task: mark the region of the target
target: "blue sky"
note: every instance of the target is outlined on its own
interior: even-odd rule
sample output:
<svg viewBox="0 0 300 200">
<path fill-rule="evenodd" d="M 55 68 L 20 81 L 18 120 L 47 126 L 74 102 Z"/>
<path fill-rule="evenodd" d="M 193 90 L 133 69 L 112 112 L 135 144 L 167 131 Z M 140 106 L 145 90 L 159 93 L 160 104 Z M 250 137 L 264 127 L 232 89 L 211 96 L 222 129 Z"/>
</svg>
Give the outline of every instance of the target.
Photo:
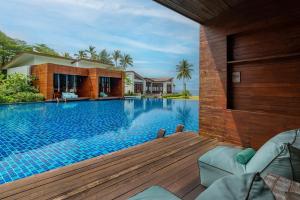
<svg viewBox="0 0 300 200">
<path fill-rule="evenodd" d="M 38 43 L 44 43 L 60 52 L 69 52 L 73 54 L 82 49 L 86 49 L 90 45 L 95 46 L 98 50 L 105 49 L 111 51 L 118 49 L 124 52 L 131 54 L 134 60 L 134 67 L 128 68 L 145 76 L 152 77 L 157 77 L 176 76 L 176 64 L 183 59 L 188 59 L 194 66 L 194 70 L 192 79 L 188 84 L 189 90 L 197 90 L 199 85 L 199 25 L 192 21 L 150 0 L 25 0 L 10 0 L 1 2 L 0 23 L 0 30 L 12 37 L 24 40 L 31 44 Z M 176 81 L 176 89 L 181 89 L 182 85 L 181 81 Z"/>
</svg>

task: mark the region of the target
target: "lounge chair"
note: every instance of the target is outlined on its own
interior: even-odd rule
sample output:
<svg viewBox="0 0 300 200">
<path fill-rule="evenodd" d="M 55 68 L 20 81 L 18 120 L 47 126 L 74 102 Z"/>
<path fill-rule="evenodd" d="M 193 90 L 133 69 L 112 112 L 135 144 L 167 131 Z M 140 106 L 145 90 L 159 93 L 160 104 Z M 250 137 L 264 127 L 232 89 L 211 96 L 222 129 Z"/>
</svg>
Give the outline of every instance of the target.
<svg viewBox="0 0 300 200">
<path fill-rule="evenodd" d="M 283 132 L 277 135 L 272 138 L 262 146 L 250 160 L 247 164 L 241 164 L 236 161 L 235 156 L 243 149 L 224 146 L 220 146 L 211 150 L 199 158 L 198 163 L 199 163 L 201 184 L 209 188 L 198 196 L 195 200 L 223 199 L 223 200 L 236 199 L 243 199 L 270 200 L 275 198 L 271 190 L 268 186 L 265 181 L 262 180 L 261 176 L 265 178 L 269 176 L 268 174 L 275 174 L 282 177 L 299 182 L 300 180 L 300 157 L 299 153 L 300 143 L 300 129 Z M 152 186 L 146 190 L 130 198 L 130 200 L 176 200 L 180 199 L 170 192 L 159 186 Z"/>
<path fill-rule="evenodd" d="M 62 99 L 74 99 L 78 98 L 78 95 L 74 94 L 76 93 L 67 92 L 63 92 L 62 95 Z"/>
<path fill-rule="evenodd" d="M 260 172 L 263 177 L 269 173 L 280 175 L 287 178 L 293 180 L 298 179 L 295 181 L 299 181 L 300 177 L 300 162 L 299 160 L 293 164 L 297 166 L 292 166 L 291 163 L 288 145 L 286 144 L 291 144 L 293 147 L 300 148 L 300 130 L 292 130 L 281 133 L 277 135 L 272 138 L 262 146 L 250 160 L 248 163 L 244 164 L 239 163 L 235 158 L 236 154 L 243 150 L 240 148 L 236 148 L 225 146 L 219 146 L 211 150 L 200 157 L 198 161 L 200 173 L 201 184 L 207 187 L 211 185 L 215 181 L 225 176 L 232 175 L 239 175 L 247 173 Z"/>
<path fill-rule="evenodd" d="M 106 93 L 102 92 L 100 92 L 100 97 L 108 97 L 108 95 Z"/>
</svg>

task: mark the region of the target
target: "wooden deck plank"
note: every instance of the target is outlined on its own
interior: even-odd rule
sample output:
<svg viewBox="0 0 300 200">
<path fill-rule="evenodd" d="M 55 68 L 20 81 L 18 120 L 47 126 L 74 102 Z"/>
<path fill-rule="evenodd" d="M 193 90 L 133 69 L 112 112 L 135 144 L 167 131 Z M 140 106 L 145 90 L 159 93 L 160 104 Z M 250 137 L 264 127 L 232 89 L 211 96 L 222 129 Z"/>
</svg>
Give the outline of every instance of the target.
<svg viewBox="0 0 300 200">
<path fill-rule="evenodd" d="M 216 140 L 201 137 L 193 133 L 179 133 L 166 138 L 159 139 L 121 151 L 84 161 L 68 166 L 57 169 L 0 186 L 0 199 L 55 199 L 59 200 L 68 199 L 126 199 L 152 185 L 157 184 L 165 187 L 176 194 L 181 197 L 188 197 L 195 193 L 194 189 L 200 185 L 197 166 L 197 158 L 204 153 L 217 144 Z"/>
<path fill-rule="evenodd" d="M 1 195 L 9 196 L 11 192 L 12 193 L 16 193 L 31 189 L 45 184 L 59 180 L 71 175 L 79 173 L 82 171 L 88 171 L 98 166 L 108 164 L 106 163 L 114 164 L 114 162 L 123 162 L 130 159 L 134 158 L 135 155 L 139 154 L 146 153 L 146 151 L 151 151 L 150 145 L 154 145 L 158 148 L 172 144 L 181 140 L 185 135 L 179 135 L 175 138 L 171 137 L 173 138 L 168 139 L 164 138 L 155 140 L 150 143 L 141 144 L 134 147 L 116 152 L 103 156 L 99 156 L 99 157 L 80 162 L 66 167 L 64 167 L 40 174 L 27 178 L 15 181 L 15 182 L 8 183 L 0 186 L 0 191 Z"/>
<path fill-rule="evenodd" d="M 47 199 L 52 198 L 62 193 L 66 193 L 70 192 L 73 193 L 81 186 L 85 188 L 90 187 L 95 184 L 99 184 L 117 176 L 121 173 L 125 173 L 124 170 L 132 170 L 132 167 L 136 168 L 139 167 L 139 164 L 150 158 L 157 159 L 161 158 L 157 156 L 161 153 L 155 151 L 151 151 L 151 147 L 142 151 L 139 151 L 138 154 L 130 157 L 126 157 L 123 159 L 117 160 L 114 162 L 109 162 L 104 164 L 88 170 L 84 170 L 74 174 L 71 176 L 65 177 L 54 182 L 49 183 L 32 189 L 24 194 L 24 191 L 14 196 L 20 199 L 26 199 L 26 200 L 39 198 L 40 199 Z M 177 148 L 181 145 L 187 145 L 190 141 L 195 142 L 193 137 L 183 140 L 178 141 L 176 140 L 170 140 L 171 143 L 167 144 L 162 143 L 159 147 L 159 150 L 168 152 L 174 148 L 174 144 Z M 118 165 L 118 163 L 122 163 L 122 165 Z M 147 157 L 145 156 L 147 153 Z M 69 183 L 72 182 L 72 184 Z"/>
<path fill-rule="evenodd" d="M 200 184 L 199 184 L 183 197 L 181 198 L 184 200 L 194 200 L 199 194 L 205 190 L 205 187 Z"/>
<path fill-rule="evenodd" d="M 180 151 L 173 155 L 168 157 L 169 158 L 159 160 L 158 162 L 154 162 L 145 167 L 138 170 L 133 171 L 130 175 L 120 177 L 122 179 L 113 185 L 110 185 L 110 187 L 104 187 L 92 188 L 95 190 L 101 191 L 101 194 L 95 194 L 99 199 L 99 195 L 106 199 L 112 199 L 117 197 L 128 191 L 133 190 L 142 189 L 148 186 L 153 185 L 160 181 L 163 177 L 174 173 L 176 170 L 176 172 L 184 166 L 194 161 L 195 161 L 196 157 L 192 158 L 195 153 L 191 148 L 187 148 L 182 151 Z M 206 140 L 200 143 L 196 143 L 193 147 L 199 151 L 202 145 L 207 145 L 210 141 Z M 83 199 L 88 197 L 90 192 L 86 192 L 77 199 Z M 167 173 L 171 171 L 173 173 Z"/>
<path fill-rule="evenodd" d="M 123 194 L 117 198 L 115 199 L 126 199 L 131 196 L 132 196 L 137 193 L 143 191 L 144 189 L 149 187 L 153 185 L 159 185 L 179 196 L 177 193 L 176 188 L 172 188 L 172 183 L 176 182 L 179 179 L 183 177 L 183 178 L 187 178 L 188 177 L 181 176 L 180 173 L 189 172 L 196 173 L 198 173 L 198 169 L 197 158 L 204 153 L 210 149 L 216 146 L 216 141 L 209 141 L 211 142 L 206 145 L 199 146 L 199 149 L 197 149 L 197 153 L 194 152 L 192 157 L 191 160 L 187 159 L 188 160 L 183 160 L 183 162 L 176 162 L 173 164 L 173 168 L 169 167 L 165 168 L 163 174 L 157 174 L 157 176 L 151 181 L 146 182 L 142 185 L 131 190 L 126 193 Z M 180 171 L 172 170 L 175 168 L 181 168 L 181 172 Z M 195 175 L 198 179 L 199 179 L 199 175 Z M 185 185 L 181 185 L 182 188 Z"/>
</svg>

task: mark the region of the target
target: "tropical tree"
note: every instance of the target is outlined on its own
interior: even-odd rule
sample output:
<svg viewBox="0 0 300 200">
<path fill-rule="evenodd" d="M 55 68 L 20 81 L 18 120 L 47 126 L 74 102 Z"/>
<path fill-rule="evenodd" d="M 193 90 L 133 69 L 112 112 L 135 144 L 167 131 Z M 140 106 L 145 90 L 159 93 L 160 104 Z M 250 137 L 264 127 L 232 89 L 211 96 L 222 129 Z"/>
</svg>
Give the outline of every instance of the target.
<svg viewBox="0 0 300 200">
<path fill-rule="evenodd" d="M 129 77 L 127 75 L 125 78 L 125 84 L 128 86 L 132 85 L 133 83 Z"/>
<path fill-rule="evenodd" d="M 97 56 L 96 47 L 93 46 L 89 46 L 87 50 L 84 51 L 89 54 L 89 58 L 93 60 L 96 60 L 97 58 Z"/>
<path fill-rule="evenodd" d="M 87 56 L 86 51 L 82 50 L 79 50 L 78 53 L 74 54 L 74 56 L 78 59 L 83 59 L 87 58 Z"/>
<path fill-rule="evenodd" d="M 105 50 L 107 49 L 103 49 L 100 53 L 99 52 L 98 59 L 101 63 L 106 64 L 112 65 L 113 64 L 111 55 Z"/>
<path fill-rule="evenodd" d="M 177 77 L 178 80 L 183 80 L 184 94 L 186 96 L 187 96 L 186 81 L 190 79 L 191 79 L 191 74 L 193 70 L 192 67 L 194 66 L 187 61 L 188 60 L 182 59 L 184 60 L 180 61 L 178 65 L 176 65 Z"/>
<path fill-rule="evenodd" d="M 25 102 L 40 101 L 44 99 L 43 95 L 39 93 L 38 89 L 33 86 L 33 82 L 36 78 L 22 74 L 15 73 L 10 75 L 6 76 L 0 74 L 0 103 L 8 103 L 21 102 Z"/>
<path fill-rule="evenodd" d="M 186 100 L 182 106 L 176 108 L 176 117 L 180 122 L 182 124 L 185 126 L 186 126 L 190 123 L 191 119 L 191 108 L 187 106 L 186 102 Z"/>
<path fill-rule="evenodd" d="M 119 50 L 115 50 L 112 54 L 113 59 L 115 64 L 115 67 L 118 67 L 118 62 L 120 58 L 121 60 L 121 51 Z"/>
<path fill-rule="evenodd" d="M 11 38 L 4 33 L 0 31 L 0 73 L 2 67 L 9 62 L 19 53 L 28 51 L 32 51 L 32 47 L 31 46 L 26 44 L 26 42 L 16 39 Z"/>
<path fill-rule="evenodd" d="M 132 57 L 128 54 L 123 54 L 125 55 L 121 56 L 120 61 L 120 66 L 125 70 L 126 70 L 128 66 L 133 66 L 133 61 Z"/>
<path fill-rule="evenodd" d="M 62 55 L 63 57 L 71 59 L 73 57 L 67 52 L 66 52 L 62 53 Z"/>
<path fill-rule="evenodd" d="M 45 44 L 35 44 L 33 47 L 33 51 L 35 52 L 42 53 L 50 55 L 60 56 L 58 55 L 60 54 L 53 49 L 49 47 Z"/>
</svg>

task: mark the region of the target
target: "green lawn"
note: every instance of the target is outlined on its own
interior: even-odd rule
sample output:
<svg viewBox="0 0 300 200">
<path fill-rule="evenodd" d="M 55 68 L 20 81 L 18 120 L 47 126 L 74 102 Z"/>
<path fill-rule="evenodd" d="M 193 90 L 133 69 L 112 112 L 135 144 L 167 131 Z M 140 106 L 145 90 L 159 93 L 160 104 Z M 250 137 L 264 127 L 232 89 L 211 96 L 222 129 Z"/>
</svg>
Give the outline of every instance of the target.
<svg viewBox="0 0 300 200">
<path fill-rule="evenodd" d="M 191 96 L 187 98 L 184 96 L 177 96 L 173 97 L 164 97 L 167 99 L 182 99 L 195 100 L 199 100 L 199 96 Z"/>
</svg>

